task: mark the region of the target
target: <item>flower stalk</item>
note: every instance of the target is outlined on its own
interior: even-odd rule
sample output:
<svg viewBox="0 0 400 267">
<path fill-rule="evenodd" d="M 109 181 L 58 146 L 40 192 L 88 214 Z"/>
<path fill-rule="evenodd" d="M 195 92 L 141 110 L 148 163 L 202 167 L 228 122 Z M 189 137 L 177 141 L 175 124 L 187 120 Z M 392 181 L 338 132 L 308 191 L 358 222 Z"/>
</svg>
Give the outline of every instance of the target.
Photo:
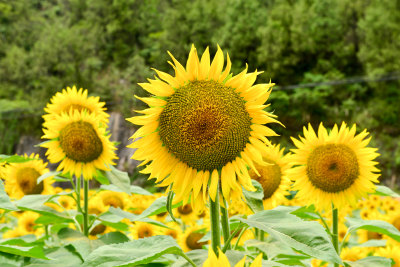
<svg viewBox="0 0 400 267">
<path fill-rule="evenodd" d="M 220 216 L 219 212 L 220 208 L 219 199 L 219 190 L 217 190 L 216 196 L 214 201 L 209 197 L 210 219 L 211 225 L 211 245 L 213 250 L 216 255 L 218 255 L 218 248 L 221 248 L 220 237 Z"/>
</svg>

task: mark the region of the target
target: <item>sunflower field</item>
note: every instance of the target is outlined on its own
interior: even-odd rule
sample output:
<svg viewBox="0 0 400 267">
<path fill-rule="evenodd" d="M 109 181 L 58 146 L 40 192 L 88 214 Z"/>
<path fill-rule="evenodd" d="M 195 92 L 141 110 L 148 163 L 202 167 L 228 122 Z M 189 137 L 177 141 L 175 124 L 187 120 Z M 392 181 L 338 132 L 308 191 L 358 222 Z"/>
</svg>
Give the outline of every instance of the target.
<svg viewBox="0 0 400 267">
<path fill-rule="evenodd" d="M 215 55 L 211 56 L 208 47 L 200 56 L 193 44 L 183 66 L 170 52 L 173 75 L 153 68 L 156 77 L 138 85 L 150 94 L 146 97 L 135 96 L 148 107 L 134 112 L 138 114 L 126 120 L 138 127 L 131 139 L 132 158 L 140 162 L 138 169 L 156 184 L 146 189 L 132 184 L 127 173 L 116 169 L 116 144 L 111 141 L 107 126 L 110 117 L 99 97 L 88 95 L 88 90 L 68 87 L 52 96 L 44 109 L 42 142 L 38 146 L 45 148 L 47 160 L 56 168 L 50 172 L 46 162 L 37 155 L 0 155 L 0 233 L 0 266 L 206 266 L 316 266 L 400 266 L 400 195 L 379 183 L 380 172 L 377 149 L 371 146 L 369 133 L 345 122 L 327 129 L 321 122 L 316 130 L 309 124 L 304 126 L 302 134 L 291 138 L 294 148 L 287 151 L 278 143 L 279 137 L 275 130 L 285 127 L 274 113 L 268 99 L 273 93 L 274 82 L 255 83 L 260 71 L 249 72 L 247 67 L 238 73 L 232 73 L 230 56 L 218 46 Z"/>
</svg>

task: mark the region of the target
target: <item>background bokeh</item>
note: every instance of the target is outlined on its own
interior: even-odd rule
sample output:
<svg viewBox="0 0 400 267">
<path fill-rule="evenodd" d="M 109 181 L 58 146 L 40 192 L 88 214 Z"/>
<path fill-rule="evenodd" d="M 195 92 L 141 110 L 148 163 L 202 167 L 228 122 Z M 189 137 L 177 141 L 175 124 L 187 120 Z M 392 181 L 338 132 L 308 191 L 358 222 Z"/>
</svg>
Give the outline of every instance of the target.
<svg viewBox="0 0 400 267">
<path fill-rule="evenodd" d="M 171 73 L 167 51 L 171 51 L 179 61 L 185 62 L 191 43 L 195 44 L 201 54 L 207 45 L 214 54 L 218 43 L 229 54 L 233 62 L 233 72 L 238 74 L 248 63 L 250 71 L 263 70 L 258 82 L 273 81 L 278 85 L 271 95 L 271 109 L 286 127 L 272 127 L 282 136 L 273 140 L 291 149 L 290 136 L 297 136 L 307 123 L 317 126 L 321 121 L 328 127 L 340 122 L 357 123 L 359 132 L 366 127 L 372 134 L 372 146 L 379 147 L 382 178 L 386 184 L 396 188 L 400 183 L 398 178 L 400 170 L 400 1 L 396 0 L 271 0 L 267 1 L 241 0 L 167 0 L 0 0 L 0 154 L 13 154 L 21 136 L 27 134 L 40 137 L 43 108 L 52 96 L 63 88 L 74 85 L 88 89 L 91 95 L 97 95 L 107 102 L 107 110 L 120 112 L 126 117 L 132 116 L 133 110 L 141 105 L 133 96 L 146 94 L 136 84 L 153 76 L 152 67 Z"/>
</svg>

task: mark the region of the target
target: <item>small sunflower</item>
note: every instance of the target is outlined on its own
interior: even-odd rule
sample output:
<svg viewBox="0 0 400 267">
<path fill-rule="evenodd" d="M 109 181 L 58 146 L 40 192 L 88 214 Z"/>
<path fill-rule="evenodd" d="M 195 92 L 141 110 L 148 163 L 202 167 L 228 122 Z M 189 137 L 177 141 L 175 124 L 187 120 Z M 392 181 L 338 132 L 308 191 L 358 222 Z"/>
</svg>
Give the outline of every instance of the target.
<svg viewBox="0 0 400 267">
<path fill-rule="evenodd" d="M 374 183 L 378 183 L 379 171 L 375 166 L 378 162 L 372 161 L 379 155 L 376 148 L 367 147 L 371 138 L 365 139 L 369 132 L 365 130 L 356 136 L 356 125 L 353 125 L 350 130 L 343 121 L 340 128 L 335 124 L 332 130 L 329 134 L 321 123 L 319 127 L 317 136 L 310 124 L 308 128 L 304 127 L 304 138 L 300 136 L 300 140 L 293 138 L 292 139 L 297 149 L 292 150 L 294 154 L 291 159 L 296 167 L 289 170 L 289 175 L 294 181 L 293 189 L 298 191 L 297 196 L 304 200 L 309 204 L 315 204 L 317 209 L 324 210 L 330 209 L 332 204 L 338 209 L 347 205 L 355 206 L 357 200 L 374 191 L 375 187 Z"/>
<path fill-rule="evenodd" d="M 177 240 L 179 239 L 183 232 L 178 224 L 174 222 L 169 222 L 164 224 L 168 227 L 170 228 L 159 227 L 157 234 L 158 235 L 168 235 L 172 237 Z"/>
<path fill-rule="evenodd" d="M 47 163 L 42 162 L 44 161 L 39 158 L 39 155 L 31 154 L 30 156 L 24 155 L 25 159 L 32 159 L 27 161 L 19 163 L 11 163 L 4 166 L 2 173 L 2 177 L 5 181 L 5 190 L 11 198 L 20 199 L 25 195 L 36 194 L 52 194 L 53 190 L 52 183 L 54 182 L 52 178 L 46 178 L 41 182 L 37 184 L 37 178 L 46 173 L 50 171 L 47 167 L 46 169 Z"/>
<path fill-rule="evenodd" d="M 138 239 L 142 238 L 149 237 L 157 235 L 158 230 L 156 226 L 149 223 L 142 222 L 138 221 L 136 221 L 134 225 L 130 228 L 132 238 L 134 239 Z"/>
<path fill-rule="evenodd" d="M 26 211 L 19 217 L 18 222 L 18 227 L 23 235 L 34 234 L 37 236 L 41 235 L 44 231 L 43 232 L 43 228 L 37 228 L 35 222 L 35 220 L 39 218 L 39 214 L 31 211 Z"/>
<path fill-rule="evenodd" d="M 175 200 L 187 203 L 192 192 L 192 204 L 196 210 L 203 208 L 209 194 L 214 202 L 219 182 L 223 197 L 230 201 L 230 194 L 241 194 L 242 190 L 241 186 L 248 190 L 254 191 L 248 172 L 248 166 L 254 169 L 254 163 L 264 164 L 261 153 L 269 144 L 269 140 L 265 137 L 277 135 L 263 124 L 278 122 L 273 114 L 263 111 L 269 105 L 264 105 L 271 92 L 272 83 L 253 85 L 260 72 L 247 73 L 247 68 L 233 77 L 230 72 L 231 64 L 228 54 L 226 67 L 223 72 L 224 55 L 220 47 L 211 63 L 209 49 L 207 48 L 199 61 L 196 48 L 192 46 L 185 69 L 171 54 L 175 76 L 155 70 L 159 78 L 149 79 L 149 83 L 141 83 L 140 86 L 154 96 L 140 99 L 151 107 L 140 112 L 145 115 L 127 119 L 134 124 L 142 125 L 131 138 L 135 141 L 128 147 L 136 149 L 132 158 L 149 164 L 143 172 L 150 174 L 149 180 L 155 177 L 160 186 L 167 186 L 176 193 Z"/>
<path fill-rule="evenodd" d="M 85 179 L 92 179 L 96 174 L 96 169 L 105 170 L 109 170 L 109 165 L 114 165 L 113 160 L 117 158 L 114 152 L 115 148 L 107 135 L 105 127 L 98 127 L 99 123 L 98 119 L 94 113 L 90 114 L 84 111 L 80 112 L 76 110 L 68 113 L 63 113 L 56 116 L 54 120 L 48 122 L 43 130 L 45 135 L 41 138 L 50 139 L 48 142 L 44 142 L 41 146 L 49 149 L 45 152 L 50 162 L 53 163 L 61 162 L 56 170 L 80 177 L 82 174 Z"/>
<path fill-rule="evenodd" d="M 72 88 L 68 87 L 61 92 L 57 92 L 51 99 L 44 110 L 48 113 L 43 116 L 45 123 L 53 120 L 57 118 L 56 115 L 60 115 L 63 113 L 68 113 L 72 110 L 76 110 L 81 111 L 85 110 L 89 113 L 94 113 L 98 119 L 98 121 L 105 125 L 108 123 L 108 119 L 109 115 L 105 112 L 106 108 L 104 106 L 106 102 L 99 102 L 99 97 L 88 97 L 88 91 L 81 88 L 78 91 L 75 85 Z"/>
<path fill-rule="evenodd" d="M 205 245 L 206 245 L 210 242 L 206 241 L 202 242 L 198 241 L 203 238 L 206 232 L 205 227 L 196 224 L 191 226 L 190 226 L 184 230 L 183 234 L 179 237 L 178 242 L 185 253 L 186 252 L 191 251 L 191 250 L 200 249 Z"/>
<path fill-rule="evenodd" d="M 229 267 L 231 266 L 229 261 L 225 254 L 219 249 L 218 258 L 216 255 L 211 247 L 210 247 L 208 251 L 208 257 L 206 261 L 204 262 L 203 267 Z M 262 254 L 259 254 L 252 262 L 249 266 L 250 267 L 261 267 L 262 265 L 262 258 L 263 258 Z M 244 258 L 237 263 L 234 267 L 243 267 L 245 266 L 246 256 Z"/>
<path fill-rule="evenodd" d="M 197 217 L 197 213 L 192 209 L 192 205 L 189 203 L 188 203 L 174 209 L 173 211 L 176 218 L 180 218 L 184 224 L 195 224 L 196 222 Z"/>
<path fill-rule="evenodd" d="M 115 208 L 119 208 L 123 210 L 127 210 L 129 206 L 129 195 L 125 193 L 121 192 L 110 191 L 106 190 L 107 191 L 102 191 L 97 194 L 96 196 L 101 199 L 101 200 L 103 204 L 107 208 L 111 206 Z"/>
<path fill-rule="evenodd" d="M 285 195 L 289 195 L 288 191 L 290 187 L 291 182 L 287 175 L 287 171 L 289 170 L 291 165 L 289 155 L 283 155 L 284 149 L 283 147 L 281 150 L 279 145 L 273 145 L 268 147 L 262 152 L 264 161 L 268 163 L 267 165 L 261 166 L 257 164 L 255 166 L 261 176 L 257 175 L 254 170 L 250 170 L 249 174 L 251 178 L 258 181 L 261 185 L 263 189 L 264 193 L 264 201 L 263 201 L 265 209 L 271 209 L 276 207 L 282 204 L 286 199 Z"/>
</svg>

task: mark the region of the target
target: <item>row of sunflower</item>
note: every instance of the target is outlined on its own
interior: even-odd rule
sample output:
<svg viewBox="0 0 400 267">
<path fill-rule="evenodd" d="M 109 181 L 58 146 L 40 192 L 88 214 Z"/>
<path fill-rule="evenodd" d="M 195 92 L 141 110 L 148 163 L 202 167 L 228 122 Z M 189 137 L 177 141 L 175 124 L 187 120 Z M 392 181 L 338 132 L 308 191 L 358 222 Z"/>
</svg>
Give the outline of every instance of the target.
<svg viewBox="0 0 400 267">
<path fill-rule="evenodd" d="M 166 193 L 152 193 L 131 185 L 128 175 L 115 169 L 115 148 L 107 131 L 108 115 L 98 97 L 88 96 L 88 91 L 71 87 L 55 95 L 45 109 L 42 147 L 47 148 L 46 156 L 51 163 L 58 164 L 56 171 L 50 172 L 43 161 L 36 156 L 0 156 L 0 176 L 5 182 L 4 192 L 0 192 L 2 201 L 0 259 L 16 265 L 55 264 L 62 266 L 131 266 L 155 262 L 166 265 L 241 266 L 324 266 L 328 264 L 352 266 L 390 266 L 391 258 L 396 266 L 400 264 L 399 202 L 391 196 L 398 196 L 387 187 L 373 185 L 378 182 L 379 171 L 376 167 L 377 149 L 368 147 L 370 139 L 366 130 L 356 135 L 356 126 L 349 127 L 344 123 L 328 131 L 321 123 L 316 133 L 310 125 L 303 130 L 304 137 L 292 138 L 295 148 L 292 153 L 284 154 L 284 148 L 274 144 L 266 137 L 278 136 L 269 126 L 270 122 L 281 124 L 265 103 L 271 93 L 272 83 L 253 85 L 260 72 L 247 73 L 247 68 L 234 77 L 230 72 L 231 64 L 228 54 L 225 70 L 223 53 L 219 46 L 213 61 L 207 48 L 200 59 L 193 45 L 185 67 L 170 54 L 175 76 L 156 70 L 157 77 L 140 84 L 151 96 L 139 98 L 150 107 L 128 121 L 141 126 L 132 137 L 133 159 L 142 161 L 143 170 L 158 186 L 167 187 Z M 55 181 L 69 184 L 70 190 L 52 186 Z M 92 178 L 101 184 L 100 188 L 90 188 Z"/>
</svg>

